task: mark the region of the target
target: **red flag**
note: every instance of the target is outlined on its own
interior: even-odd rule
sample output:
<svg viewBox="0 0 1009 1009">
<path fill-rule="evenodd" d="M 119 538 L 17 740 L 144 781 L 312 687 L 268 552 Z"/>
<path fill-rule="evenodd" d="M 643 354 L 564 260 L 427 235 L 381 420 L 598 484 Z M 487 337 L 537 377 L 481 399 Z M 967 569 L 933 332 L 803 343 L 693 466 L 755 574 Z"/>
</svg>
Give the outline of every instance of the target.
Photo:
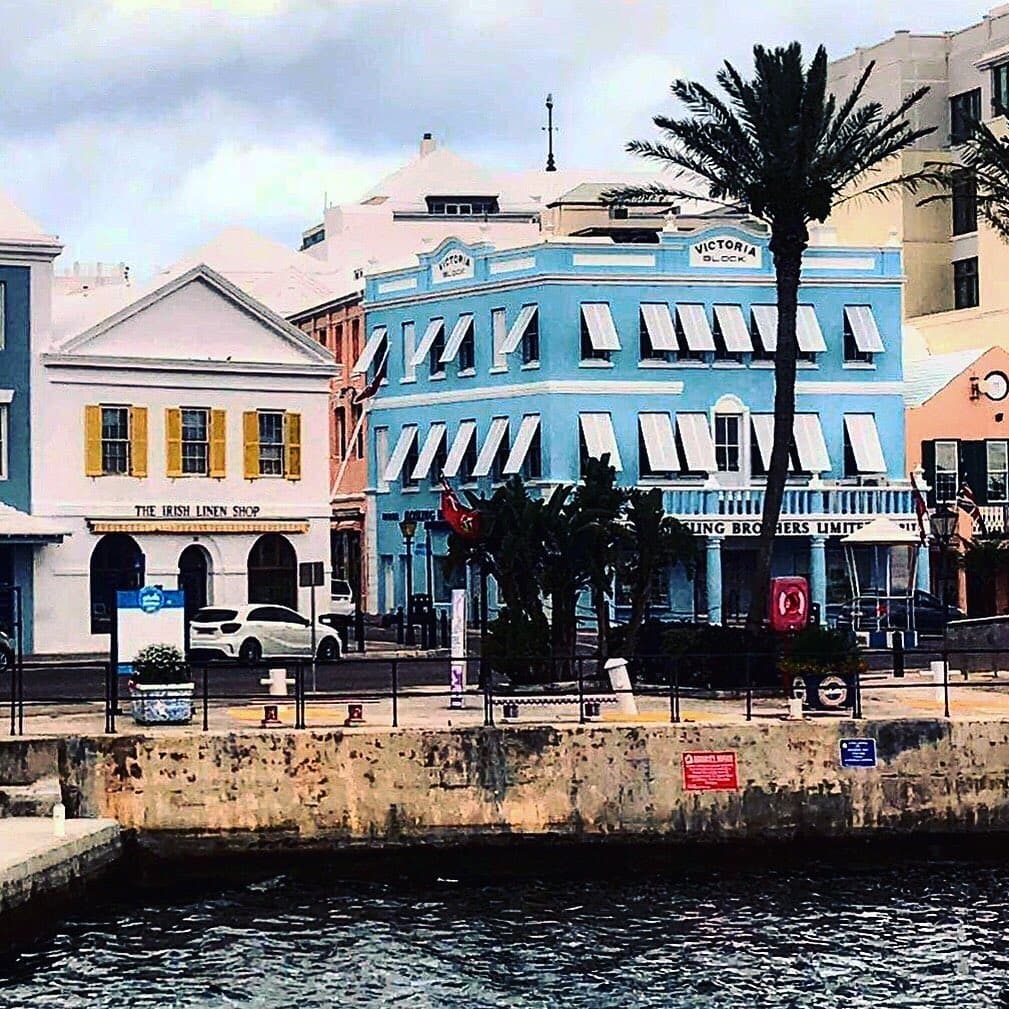
<svg viewBox="0 0 1009 1009">
<path fill-rule="evenodd" d="M 980 530 L 982 536 L 988 535 L 985 521 L 971 489 L 967 481 L 963 480 L 958 491 L 956 504 L 959 509 L 967 513 Z"/>
<path fill-rule="evenodd" d="M 386 376 L 388 360 L 388 346 L 386 345 L 384 352 L 377 367 L 373 378 L 360 390 L 354 390 L 352 398 L 352 404 L 356 405 L 374 396 L 377 392 Z"/>
<path fill-rule="evenodd" d="M 441 512 L 445 521 L 455 533 L 463 539 L 472 541 L 480 538 L 481 532 L 479 511 L 464 506 L 446 481 L 442 481 Z"/>
<path fill-rule="evenodd" d="M 910 479 L 920 539 L 921 543 L 924 544 L 928 541 L 928 509 L 926 500 L 917 484 L 913 472 Z"/>
</svg>

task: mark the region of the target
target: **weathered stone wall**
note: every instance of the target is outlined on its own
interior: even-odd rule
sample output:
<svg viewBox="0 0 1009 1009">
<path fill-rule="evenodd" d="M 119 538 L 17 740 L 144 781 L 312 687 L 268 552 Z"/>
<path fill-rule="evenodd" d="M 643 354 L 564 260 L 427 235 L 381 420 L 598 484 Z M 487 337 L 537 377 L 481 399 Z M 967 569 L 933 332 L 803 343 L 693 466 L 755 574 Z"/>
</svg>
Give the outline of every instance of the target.
<svg viewBox="0 0 1009 1009">
<path fill-rule="evenodd" d="M 269 731 L 228 734 L 129 735 L 61 740 L 60 749 L 64 793 L 75 798 L 79 815 L 110 816 L 148 840 L 197 841 L 265 847 L 299 845 L 441 843 L 504 835 L 630 836 L 688 840 L 756 839 L 797 834 L 843 836 L 875 831 L 997 831 L 1009 829 L 1009 722 L 880 721 L 844 722 L 826 719 L 801 723 L 757 722 L 746 725 L 512 727 L 493 729 L 303 732 Z M 738 753 L 739 790 L 731 792 L 687 792 L 683 786 L 682 754 L 691 750 L 734 750 Z M 851 770 L 839 766 L 839 739 L 870 735 L 878 741 L 879 768 Z"/>
</svg>

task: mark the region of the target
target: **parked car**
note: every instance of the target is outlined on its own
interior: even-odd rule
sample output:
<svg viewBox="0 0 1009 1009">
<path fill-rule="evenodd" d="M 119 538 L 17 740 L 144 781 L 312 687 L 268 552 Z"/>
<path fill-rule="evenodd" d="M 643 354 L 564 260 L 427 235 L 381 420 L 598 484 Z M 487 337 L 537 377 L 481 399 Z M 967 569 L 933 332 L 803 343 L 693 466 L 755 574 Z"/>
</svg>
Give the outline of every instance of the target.
<svg viewBox="0 0 1009 1009">
<path fill-rule="evenodd" d="M 15 658 L 15 648 L 13 640 L 5 631 L 0 630 L 0 674 L 4 673 L 14 664 Z"/>
<path fill-rule="evenodd" d="M 930 593 L 922 590 L 916 590 L 912 599 L 913 617 L 913 628 L 924 635 L 943 635 L 947 622 L 963 619 L 967 616 L 962 610 L 951 604 L 943 605 L 939 599 Z M 860 617 L 858 630 L 867 630 L 876 628 L 902 630 L 909 629 L 907 603 L 902 599 L 883 599 L 861 598 L 859 606 Z M 853 601 L 848 600 L 840 604 L 830 604 L 827 608 L 827 623 L 841 629 L 850 629 L 852 625 Z"/>
<path fill-rule="evenodd" d="M 355 612 L 355 604 L 353 591 L 348 581 L 337 578 L 331 578 L 331 613 L 343 617 L 353 617 Z"/>
<path fill-rule="evenodd" d="M 287 607 L 273 604 L 252 604 L 239 607 L 206 607 L 196 612 L 190 623 L 190 654 L 194 656 L 208 655 L 236 659 L 245 665 L 253 665 L 266 658 L 310 658 L 312 654 L 312 621 Z M 316 655 L 319 661 L 330 662 L 342 658 L 340 639 L 333 628 L 317 620 L 315 625 Z"/>
</svg>

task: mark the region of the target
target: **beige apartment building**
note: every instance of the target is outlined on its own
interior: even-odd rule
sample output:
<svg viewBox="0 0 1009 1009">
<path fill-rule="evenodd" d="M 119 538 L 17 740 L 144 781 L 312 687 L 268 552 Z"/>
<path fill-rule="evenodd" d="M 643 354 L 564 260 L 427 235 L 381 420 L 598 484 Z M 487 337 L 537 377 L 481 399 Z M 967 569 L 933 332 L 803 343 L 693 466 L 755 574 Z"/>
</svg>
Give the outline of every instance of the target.
<svg viewBox="0 0 1009 1009">
<path fill-rule="evenodd" d="M 920 195 L 902 194 L 883 204 L 865 199 L 841 205 L 828 222 L 840 244 L 863 245 L 903 244 L 906 279 L 904 316 L 932 353 L 995 345 L 1009 347 L 1009 245 L 977 219 L 973 182 L 966 173 L 956 183 L 953 202 L 919 206 Z M 864 96 L 892 108 L 915 89 L 927 84 L 931 90 L 912 112 L 915 126 L 935 126 L 937 131 L 903 154 L 898 170 L 909 173 L 930 162 L 956 162 L 958 147 L 969 134 L 972 121 L 982 119 L 997 133 L 1006 132 L 1009 113 L 1009 3 L 990 10 L 976 25 L 932 36 L 901 31 L 877 45 L 863 48 L 830 64 L 828 86 L 836 95 L 847 95 L 869 63 L 876 62 Z"/>
</svg>

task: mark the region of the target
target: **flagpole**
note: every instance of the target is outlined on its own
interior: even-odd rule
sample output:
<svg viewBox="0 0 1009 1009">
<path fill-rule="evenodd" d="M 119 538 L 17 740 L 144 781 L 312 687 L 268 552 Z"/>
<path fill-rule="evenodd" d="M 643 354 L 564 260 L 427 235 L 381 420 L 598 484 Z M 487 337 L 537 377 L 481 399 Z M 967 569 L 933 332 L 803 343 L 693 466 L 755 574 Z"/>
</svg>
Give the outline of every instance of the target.
<svg viewBox="0 0 1009 1009">
<path fill-rule="evenodd" d="M 362 408 L 361 413 L 350 437 L 333 484 L 331 490 L 331 499 L 336 497 L 343 480 L 350 458 L 350 447 L 355 444 L 370 409 L 370 402 L 366 401 Z"/>
</svg>

